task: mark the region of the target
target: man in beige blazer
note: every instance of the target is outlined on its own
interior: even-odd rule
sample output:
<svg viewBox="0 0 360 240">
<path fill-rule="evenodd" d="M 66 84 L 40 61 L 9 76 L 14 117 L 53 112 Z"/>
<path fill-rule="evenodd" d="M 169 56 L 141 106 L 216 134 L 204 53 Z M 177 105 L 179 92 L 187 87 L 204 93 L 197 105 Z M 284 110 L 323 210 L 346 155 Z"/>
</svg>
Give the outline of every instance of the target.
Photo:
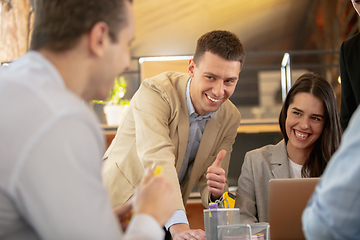
<svg viewBox="0 0 360 240">
<path fill-rule="evenodd" d="M 174 239 L 185 239 L 189 238 L 206 239 L 203 230 L 190 230 L 186 217 L 184 206 L 193 188 L 197 183 L 201 194 L 203 204 L 206 208 L 209 202 L 220 198 L 226 188 L 226 179 L 230 156 L 240 122 L 240 114 L 235 106 L 228 100 L 234 92 L 244 60 L 245 54 L 242 44 L 236 35 L 227 31 L 213 31 L 203 35 L 198 41 L 194 58 L 189 61 L 188 74 L 172 72 L 166 72 L 144 81 L 132 99 L 130 105 L 120 123 L 117 133 L 104 158 L 103 178 L 111 196 L 113 207 L 121 205 L 128 201 L 132 196 L 135 188 L 144 174 L 144 168 L 155 165 L 161 165 L 163 169 L 163 175 L 174 184 L 177 197 L 176 205 L 178 209 L 173 216 L 165 226 L 170 232 Z"/>
</svg>

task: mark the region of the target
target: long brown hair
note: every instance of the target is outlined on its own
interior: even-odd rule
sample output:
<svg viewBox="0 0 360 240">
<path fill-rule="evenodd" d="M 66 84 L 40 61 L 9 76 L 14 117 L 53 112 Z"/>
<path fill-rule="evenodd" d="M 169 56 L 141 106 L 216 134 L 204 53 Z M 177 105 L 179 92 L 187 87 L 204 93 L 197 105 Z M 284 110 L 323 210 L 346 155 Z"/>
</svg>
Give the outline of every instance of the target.
<svg viewBox="0 0 360 240">
<path fill-rule="evenodd" d="M 303 177 L 318 177 L 322 175 L 328 162 L 333 154 L 339 148 L 342 133 L 335 95 L 331 86 L 325 79 L 313 73 L 306 73 L 298 78 L 288 93 L 284 103 L 283 104 L 279 117 L 279 122 L 280 128 L 287 145 L 288 142 L 288 136 L 286 132 L 285 124 L 287 116 L 287 111 L 290 105 L 293 101 L 296 94 L 304 92 L 311 94 L 323 102 L 325 113 L 325 121 L 323 130 L 321 135 L 315 143 L 315 146 L 310 155 L 303 165 L 301 173 Z"/>
</svg>

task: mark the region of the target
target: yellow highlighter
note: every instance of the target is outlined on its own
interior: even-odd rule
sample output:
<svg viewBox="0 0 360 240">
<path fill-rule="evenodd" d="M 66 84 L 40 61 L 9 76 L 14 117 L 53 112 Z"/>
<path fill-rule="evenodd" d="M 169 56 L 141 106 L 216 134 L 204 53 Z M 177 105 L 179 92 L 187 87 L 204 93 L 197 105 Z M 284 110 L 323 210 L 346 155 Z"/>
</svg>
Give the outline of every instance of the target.
<svg viewBox="0 0 360 240">
<path fill-rule="evenodd" d="M 157 165 L 159 166 L 156 166 L 155 171 L 154 169 L 153 175 L 156 176 L 160 174 L 162 170 L 162 166 L 161 165 Z"/>
<path fill-rule="evenodd" d="M 232 193 L 228 192 L 225 192 L 222 197 L 223 197 L 224 208 L 234 208 L 235 204 L 235 197 Z"/>
<path fill-rule="evenodd" d="M 222 195 L 222 199 L 220 200 L 216 200 L 215 202 L 211 202 L 209 203 L 209 207 L 210 209 L 225 208 L 234 208 L 235 206 L 235 195 L 230 192 L 226 192 Z"/>
</svg>

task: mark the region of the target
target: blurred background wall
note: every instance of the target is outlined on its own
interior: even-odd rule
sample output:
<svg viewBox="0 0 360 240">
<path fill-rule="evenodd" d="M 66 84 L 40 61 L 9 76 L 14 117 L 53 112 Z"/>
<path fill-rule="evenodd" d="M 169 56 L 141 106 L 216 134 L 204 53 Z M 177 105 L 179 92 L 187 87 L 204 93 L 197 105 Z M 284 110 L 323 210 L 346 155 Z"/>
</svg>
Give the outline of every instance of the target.
<svg viewBox="0 0 360 240">
<path fill-rule="evenodd" d="M 249 125 L 269 123 L 276 124 L 281 102 L 280 67 L 285 53 L 290 53 L 291 72 L 292 82 L 303 72 L 311 71 L 319 74 L 327 79 L 333 87 L 339 101 L 340 98 L 339 67 L 339 49 L 342 42 L 357 33 L 359 29 L 359 20 L 350 0 L 209 0 L 134 0 L 133 4 L 136 17 L 136 38 L 131 48 L 132 56 L 132 70 L 123 74 L 128 84 L 125 98 L 130 99 L 140 84 L 141 68 L 139 62 L 140 57 L 173 56 L 191 56 L 194 51 L 197 39 L 206 32 L 216 29 L 229 30 L 238 35 L 245 47 L 247 55 L 237 88 L 231 99 L 238 107 L 242 115 L 242 125 Z M 24 54 L 28 50 L 33 16 L 33 0 L 0 0 L 0 63 L 9 62 Z M 230 170 L 229 180 L 231 184 L 235 184 L 239 173 L 244 155 L 246 151 L 271 143 L 275 143 L 283 137 L 277 130 L 268 130 L 248 131 L 244 130 L 239 132 L 234 148 Z M 104 121 L 100 115 L 100 121 Z"/>
</svg>

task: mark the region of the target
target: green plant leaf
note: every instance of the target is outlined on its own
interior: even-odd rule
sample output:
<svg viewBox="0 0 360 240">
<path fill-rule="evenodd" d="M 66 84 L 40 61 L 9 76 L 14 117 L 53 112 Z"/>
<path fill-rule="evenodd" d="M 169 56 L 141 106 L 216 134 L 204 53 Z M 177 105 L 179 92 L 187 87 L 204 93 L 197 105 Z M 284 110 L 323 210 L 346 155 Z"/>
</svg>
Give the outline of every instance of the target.
<svg viewBox="0 0 360 240">
<path fill-rule="evenodd" d="M 124 96 L 126 92 L 126 86 L 127 86 L 125 78 L 122 76 L 118 76 L 120 77 L 115 78 L 114 82 L 114 86 L 112 90 L 110 92 L 109 97 L 108 99 L 104 101 L 98 100 L 93 100 L 93 102 L 100 104 L 105 104 L 103 105 L 109 104 L 128 105 L 130 101 L 128 100 L 122 99 Z"/>
</svg>

